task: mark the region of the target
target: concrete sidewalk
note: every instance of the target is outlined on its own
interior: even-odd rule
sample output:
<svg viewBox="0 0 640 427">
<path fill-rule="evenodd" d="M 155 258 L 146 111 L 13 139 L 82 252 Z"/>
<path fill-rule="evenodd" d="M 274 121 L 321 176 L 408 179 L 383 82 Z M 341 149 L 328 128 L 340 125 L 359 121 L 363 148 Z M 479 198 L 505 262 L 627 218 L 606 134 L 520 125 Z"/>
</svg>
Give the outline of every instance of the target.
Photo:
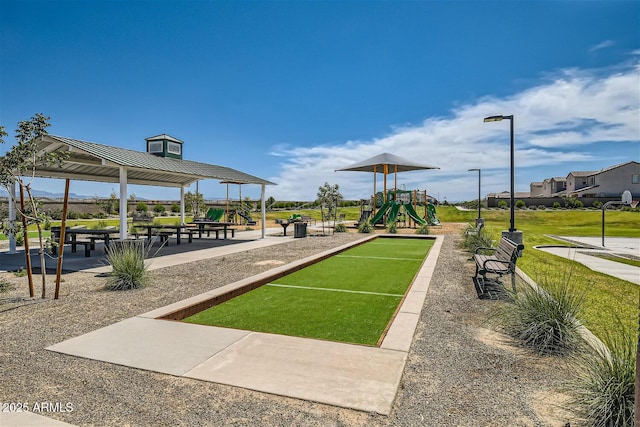
<svg viewBox="0 0 640 427">
<path fill-rule="evenodd" d="M 437 235 L 436 240 L 405 298 L 380 347 L 374 347 L 191 324 L 173 321 L 157 320 L 159 316 L 210 298 L 225 290 L 219 288 L 165 307 L 151 311 L 75 338 L 50 346 L 46 350 L 162 373 L 230 385 L 275 394 L 388 415 L 391 411 L 423 305 L 444 237 Z M 309 257 L 276 269 L 297 268 L 310 261 Z M 250 278 L 225 286 L 234 289 L 243 285 Z M 314 256 L 321 257 L 341 248 L 335 248 Z"/>
<path fill-rule="evenodd" d="M 613 237 L 605 239 L 605 247 L 601 246 L 601 238 L 590 237 L 552 236 L 570 244 L 577 245 L 581 245 L 579 247 L 573 246 L 539 246 L 534 248 L 578 262 L 586 266 L 592 270 L 625 280 L 640 285 L 640 267 L 633 266 L 600 258 L 593 255 L 600 254 L 614 254 L 632 255 L 640 258 L 640 238 L 631 238 Z"/>
</svg>

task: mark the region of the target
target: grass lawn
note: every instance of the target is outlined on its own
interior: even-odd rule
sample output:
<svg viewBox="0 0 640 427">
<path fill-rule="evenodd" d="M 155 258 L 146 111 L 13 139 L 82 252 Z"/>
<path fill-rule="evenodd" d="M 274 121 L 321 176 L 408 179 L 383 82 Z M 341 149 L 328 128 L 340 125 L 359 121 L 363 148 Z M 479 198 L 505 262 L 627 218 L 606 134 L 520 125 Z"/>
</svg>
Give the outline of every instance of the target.
<svg viewBox="0 0 640 427">
<path fill-rule="evenodd" d="M 638 306 L 640 287 L 632 283 L 593 271 L 579 263 L 541 251 L 535 250 L 531 246 L 562 243 L 544 235 L 587 236 L 601 236 L 602 212 L 598 210 L 516 210 L 515 217 L 516 229 L 523 231 L 525 250 L 517 264 L 523 271 L 535 280 L 544 276 L 561 280 L 570 274 L 570 283 L 586 293 L 580 320 L 598 337 L 604 337 L 607 331 L 624 330 L 633 336 L 637 333 L 638 321 Z M 606 215 L 606 236 L 640 238 L 640 212 L 608 211 Z M 509 228 L 509 209 L 504 210 L 483 210 L 482 215 L 485 219 L 485 229 L 498 241 L 501 231 Z M 438 207 L 438 216 L 442 222 L 472 222 L 477 216 L 477 211 L 460 211 L 452 207 Z"/>
<path fill-rule="evenodd" d="M 188 322 L 264 332 L 369 345 L 376 345 L 432 245 L 434 240 L 413 239 L 381 238 L 349 250 L 281 278 L 275 283 L 271 283 L 183 320 Z"/>
</svg>

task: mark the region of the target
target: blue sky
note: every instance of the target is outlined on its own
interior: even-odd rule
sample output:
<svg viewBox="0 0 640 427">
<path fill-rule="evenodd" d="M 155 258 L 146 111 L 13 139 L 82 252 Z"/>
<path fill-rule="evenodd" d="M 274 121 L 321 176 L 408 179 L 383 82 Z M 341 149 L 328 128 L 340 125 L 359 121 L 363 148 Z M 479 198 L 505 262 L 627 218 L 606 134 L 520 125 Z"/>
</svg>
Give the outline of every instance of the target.
<svg viewBox="0 0 640 427">
<path fill-rule="evenodd" d="M 252 1 L 0 1 L 0 121 L 9 131 L 8 143 L 0 147 L 0 155 L 13 143 L 12 132 L 18 122 L 41 112 L 51 117 L 51 134 L 144 151 L 146 137 L 165 132 L 184 141 L 184 158 L 232 167 L 278 183 L 267 188 L 267 195 L 280 200 L 312 200 L 323 182 L 338 183 L 347 198 L 366 198 L 373 190 L 373 174 L 333 171 L 385 151 L 439 167 L 440 170 L 398 174 L 398 183 L 408 189 L 417 188 L 453 202 L 477 197 L 477 175 L 466 170 L 481 167 L 484 193 L 509 190 L 509 123 L 482 123 L 483 116 L 515 114 L 516 146 L 516 191 L 527 191 L 531 182 L 577 170 L 594 170 L 640 158 L 640 1 L 414 1 L 410 2 L 358 1 Z M 118 186 L 74 181 L 70 191 L 80 194 L 108 196 Z M 129 192 L 145 198 L 178 198 L 178 190 L 130 185 Z M 224 198 L 225 186 L 211 180 L 199 183 L 205 198 Z M 62 193 L 63 180 L 36 181 L 38 189 Z M 259 187 L 243 186 L 243 196 L 259 196 Z"/>
</svg>

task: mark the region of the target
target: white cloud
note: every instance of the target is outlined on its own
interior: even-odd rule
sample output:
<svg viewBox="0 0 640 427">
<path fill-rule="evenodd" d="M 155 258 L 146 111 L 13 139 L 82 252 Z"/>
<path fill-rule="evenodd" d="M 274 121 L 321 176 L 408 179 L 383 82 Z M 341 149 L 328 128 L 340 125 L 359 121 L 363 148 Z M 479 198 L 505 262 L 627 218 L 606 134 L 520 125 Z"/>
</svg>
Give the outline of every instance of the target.
<svg viewBox="0 0 640 427">
<path fill-rule="evenodd" d="M 428 189 L 430 194 L 449 193 L 452 200 L 456 194 L 473 195 L 473 188 L 466 188 L 469 183 L 467 169 L 476 167 L 495 172 L 499 179 L 494 189 L 488 187 L 486 192 L 503 190 L 507 188 L 509 163 L 509 122 L 483 123 L 483 117 L 498 114 L 515 114 L 516 164 L 518 168 L 540 166 L 592 160 L 593 156 L 588 149 L 590 144 L 624 141 L 638 142 L 640 134 L 640 64 L 614 70 L 564 70 L 552 79 L 507 98 L 486 97 L 473 104 L 459 106 L 447 117 L 429 118 L 419 125 L 396 127 L 387 135 L 367 141 L 347 141 L 342 144 L 289 148 L 279 175 L 268 179 L 280 184 L 269 191 L 279 200 L 295 199 L 308 200 L 315 198 L 316 189 L 326 181 L 339 184 L 346 198 L 367 197 L 372 191 L 373 176 L 369 173 L 349 172 L 333 172 L 337 169 L 384 152 L 389 152 L 421 162 L 439 166 L 441 170 L 400 173 L 397 180 L 408 188 Z M 541 180 L 545 177 L 532 177 L 532 180 Z M 465 188 L 458 187 L 462 180 Z"/>
<path fill-rule="evenodd" d="M 602 42 L 595 45 L 589 49 L 589 52 L 594 52 L 598 50 L 604 49 L 614 45 L 614 42 L 610 40 L 606 40 Z"/>
</svg>

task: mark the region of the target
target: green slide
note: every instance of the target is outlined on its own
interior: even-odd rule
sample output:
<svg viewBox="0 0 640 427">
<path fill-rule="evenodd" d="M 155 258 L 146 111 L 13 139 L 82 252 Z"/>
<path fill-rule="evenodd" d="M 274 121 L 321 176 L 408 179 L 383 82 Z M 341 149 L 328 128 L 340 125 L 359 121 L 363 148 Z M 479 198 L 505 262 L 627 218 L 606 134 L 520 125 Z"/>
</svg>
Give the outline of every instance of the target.
<svg viewBox="0 0 640 427">
<path fill-rule="evenodd" d="M 427 217 L 430 225 L 440 225 L 440 222 L 436 215 L 436 210 L 434 205 L 428 203 L 427 208 Z"/>
<path fill-rule="evenodd" d="M 392 202 L 391 210 L 390 211 L 387 219 L 387 223 L 395 223 L 395 222 L 397 218 L 400 207 L 399 203 Z"/>
<path fill-rule="evenodd" d="M 426 221 L 417 214 L 412 205 L 408 204 L 403 205 L 408 216 L 414 220 L 417 224 L 421 225 L 425 225 Z"/>
<path fill-rule="evenodd" d="M 213 221 L 220 221 L 226 210 L 222 209 L 218 209 L 210 208 L 207 213 L 205 218 L 208 220 Z"/>
<path fill-rule="evenodd" d="M 381 221 L 384 215 L 387 211 L 393 202 L 389 201 L 385 203 L 371 220 L 370 222 L 371 224 L 375 224 Z"/>
</svg>

